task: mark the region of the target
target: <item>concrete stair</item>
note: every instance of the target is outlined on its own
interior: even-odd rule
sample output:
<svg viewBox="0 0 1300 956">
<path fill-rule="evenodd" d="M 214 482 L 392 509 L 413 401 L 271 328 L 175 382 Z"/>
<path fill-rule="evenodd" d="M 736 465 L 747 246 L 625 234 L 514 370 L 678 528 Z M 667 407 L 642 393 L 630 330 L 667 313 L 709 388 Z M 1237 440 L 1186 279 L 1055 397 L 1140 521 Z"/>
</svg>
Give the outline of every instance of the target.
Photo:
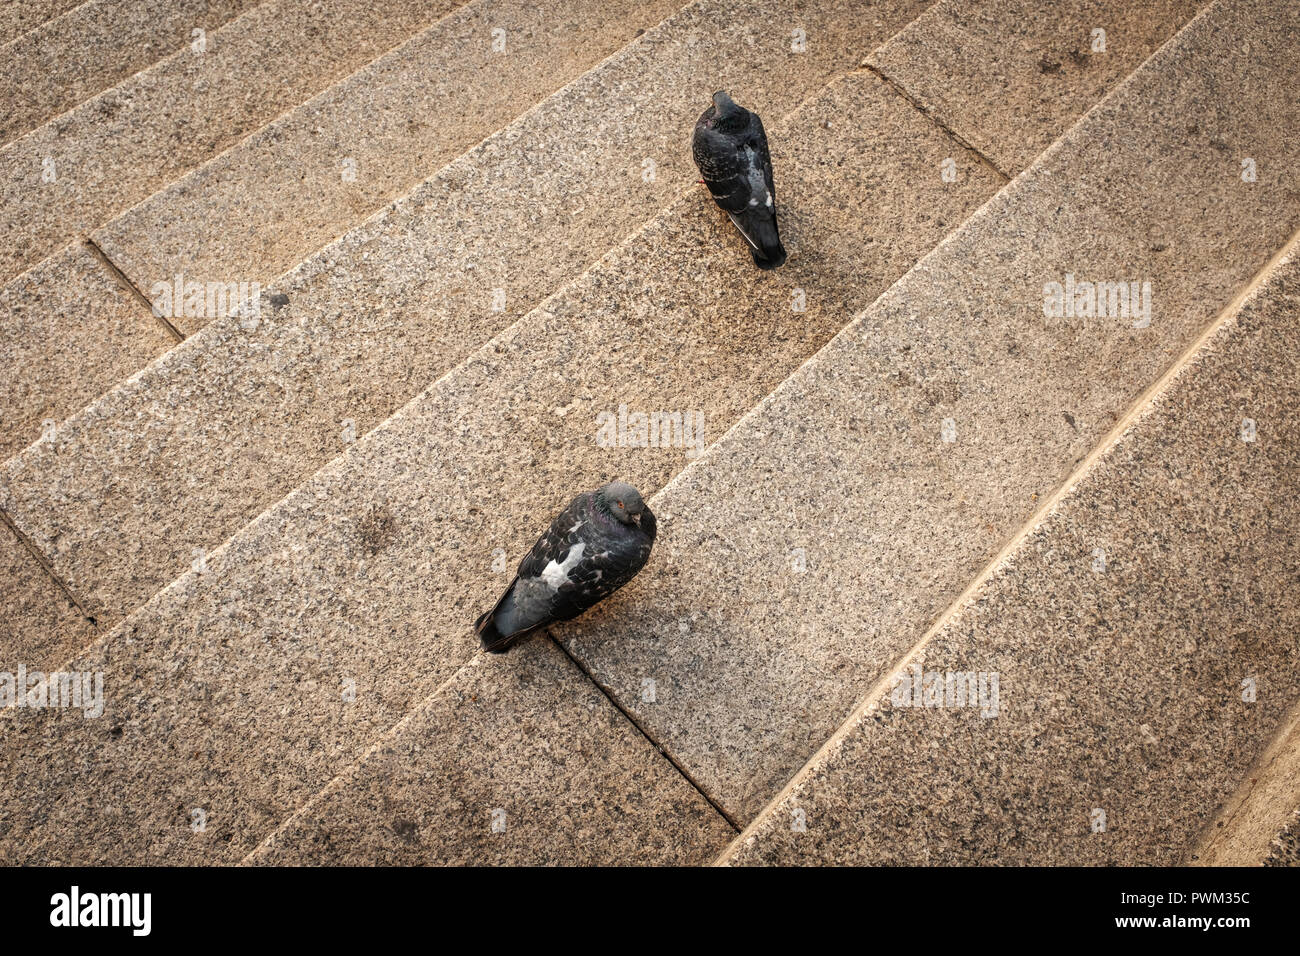
<svg viewBox="0 0 1300 956">
<path fill-rule="evenodd" d="M 43 423 L 61 421 L 158 356 L 206 321 L 182 314 L 154 319 L 155 283 L 183 281 L 266 284 L 383 205 L 674 10 L 677 0 L 565 1 L 542 14 L 495 0 L 478 0 L 449 13 L 375 62 L 337 83 L 173 182 L 227 140 L 187 143 L 188 155 L 179 157 L 160 126 L 179 122 L 192 134 L 205 126 L 226 136 L 263 122 L 256 112 L 290 100 L 256 55 L 284 25 L 285 12 L 271 7 L 230 26 L 232 37 L 220 39 L 221 65 L 183 53 L 105 95 L 143 104 L 139 107 L 159 135 L 126 138 L 141 122 L 133 111 L 106 125 L 94 102 L 44 128 L 41 135 L 61 144 L 55 167 L 71 174 L 64 157 L 76 151 L 93 153 L 103 169 L 137 168 L 136 192 L 118 177 L 66 175 L 50 187 L 64 192 L 53 199 L 23 178 L 30 164 L 16 163 L 11 184 L 26 205 L 15 205 L 14 229 L 30 219 L 60 244 L 76 230 L 102 225 L 87 242 L 69 244 L 0 289 L 0 334 L 8 345 L 0 400 L 6 413 L 0 453 L 5 459 L 41 436 Z M 370 42 L 345 50 L 347 66 L 452 5 L 397 10 L 398 16 L 379 17 L 357 36 Z M 325 50 L 302 62 L 286 59 L 281 85 L 312 90 L 321 79 Z M 334 33 L 346 27 L 336 10 L 326 7 L 307 11 Z M 460 94 L 489 71 L 495 78 L 472 101 Z M 244 89 L 242 102 L 227 102 L 229 88 L 210 82 L 209 73 Z M 168 187 L 106 222 L 105 217 L 159 186 Z M 188 107 L 196 83 L 219 105 L 214 111 L 204 98 Z M 493 30 L 504 31 L 506 51 L 493 52 Z M 573 24 L 599 23 L 574 35 Z M 264 97 L 247 73 L 258 73 Z M 358 4 L 349 16 L 370 16 Z"/>
<path fill-rule="evenodd" d="M 258 0 L 92 0 L 36 25 L 17 38 L 0 31 L 0 99 L 8 105 L 0 123 L 0 144 L 5 144 L 167 56 L 190 45 L 256 5 Z"/>
<path fill-rule="evenodd" d="M 688 7 L 448 166 L 401 200 L 304 262 L 263 293 L 269 304 L 256 322 L 238 314 L 217 319 L 8 462 L 0 479 L 0 508 L 48 559 L 56 575 L 102 625 L 114 624 L 193 563 L 196 550 L 210 551 L 479 347 L 585 268 L 691 182 L 680 138 L 699 111 L 698 90 L 718 82 L 752 91 L 767 114 L 779 117 L 860 59 L 860 51 L 902 24 L 918 5 L 900 1 L 891 26 L 860 20 L 862 33 L 792 54 L 783 31 L 751 46 L 747 38 L 796 11 L 784 0 L 767 5 L 712 3 Z M 819 7 L 809 30 L 849 17 L 850 5 Z M 554 223 L 545 257 L 537 255 L 536 229 Z M 653 182 L 642 178 L 646 158 L 658 163 Z M 505 307 L 492 310 L 497 289 Z"/>
<path fill-rule="evenodd" d="M 1043 500 L 1062 513 L 1091 480 L 1071 544 L 1122 535 L 1152 565 L 1182 554 L 1150 540 L 1163 462 L 1189 461 L 1233 401 L 1262 400 L 1284 431 L 1287 381 L 1238 375 L 1244 353 L 1285 365 L 1285 256 L 1231 303 L 1299 226 L 1291 100 L 1267 92 L 1295 54 L 1295 14 L 1278 4 L 1218 0 L 1170 41 L 1198 4 L 1071 4 L 1054 19 L 994 3 L 896 4 L 870 11 L 700 3 L 685 8 L 467 153 L 460 129 L 398 161 L 372 143 L 356 205 L 320 166 L 321 203 L 305 205 L 283 156 L 366 129 L 395 142 L 419 93 L 396 63 L 406 45 L 110 224 L 78 251 L 83 302 L 106 302 L 113 377 L 131 376 L 5 466 L 0 501 L 8 529 L 5 659 L 103 673 L 109 692 L 102 718 L 18 707 L 1 713 L 0 859 L 10 862 L 634 862 L 919 860 L 911 831 L 934 861 L 1149 861 L 1181 852 L 1277 737 L 1296 692 L 1278 597 L 1289 558 L 1260 503 L 1296 476 L 1284 449 L 1241 511 L 1176 526 L 1208 560 L 1207 594 L 1238 581 L 1215 543 L 1247 547 L 1259 598 L 1246 617 L 1227 606 L 1210 642 L 1247 618 L 1260 640 L 1232 645 L 1269 688 L 1268 702 L 1207 728 L 1200 710 L 1224 667 L 1193 668 L 1138 731 L 1153 778 L 1139 787 L 1122 693 L 1068 663 L 1080 635 L 1125 649 L 1102 665 L 1173 667 L 1159 615 L 1191 593 L 1172 571 L 1153 577 L 1121 562 L 1090 598 L 1099 607 L 1151 593 L 1150 640 L 1139 647 L 1101 612 L 1059 622 L 1058 586 L 1085 607 L 1060 541 L 971 633 L 957 607 L 1034 549 Z M 651 568 L 605 607 L 501 659 L 480 655 L 467 624 L 507 581 L 498 555 L 517 555 L 571 490 L 617 474 L 653 493 L 662 533 Z M 741 242 L 691 182 L 682 133 L 716 85 L 751 90 L 773 139 L 790 264 L 777 274 L 752 274 Z M 949 711 L 917 732 L 908 714 L 862 743 L 860 714 L 895 668 L 944 641 L 978 650 L 1036 694 L 1066 684 L 1082 718 L 1048 704 L 987 720 Z M 173 330 L 190 338 L 131 375 L 146 347 L 111 315 L 157 272 L 272 277 L 307 256 L 273 284 L 264 316 L 198 316 Z M 1043 283 L 1065 275 L 1152 282 L 1156 304 L 1149 327 L 1121 318 L 1043 318 Z M 621 408 L 704 413 L 697 449 L 599 446 L 595 416 Z M 1100 841 L 1073 832 L 1078 772 L 1091 773 L 1130 815 Z M 1126 464 L 1114 463 L 1117 421 L 1143 435 L 1152 408 L 1194 379 L 1184 412 Z M 192 226 L 252 194 L 265 198 L 238 240 Z M 1180 490 L 1180 502 L 1213 502 L 1242 467 L 1229 463 Z M 935 763 L 899 788 L 867 746 Z M 939 777 L 953 735 L 970 747 L 967 788 Z M 1160 749 L 1191 730 L 1201 753 L 1232 745 L 1233 758 L 1197 761 Z M 410 155 L 443 168 L 364 224 L 366 210 L 413 186 Z M 1145 480 L 1154 492 L 1131 525 L 1113 520 L 1130 487 Z M 1109 49 L 1090 62 L 1078 39 L 1101 18 Z M 1100 733 L 1106 758 L 1093 759 L 1070 715 Z M 1060 655 L 1027 642 L 1025 622 L 1043 622 Z M 1040 772 L 1004 780 L 980 752 Z M 1154 839 L 1143 826 L 1164 800 L 1174 823 Z M 808 32 L 808 53 L 789 55 L 790 23 Z M 382 91 L 381 120 L 356 105 L 366 91 Z M 925 817 L 883 840 L 877 832 L 911 812 Z M 520 70 L 520 90 L 546 84 L 541 66 Z M 1259 332 L 1235 352 L 1220 340 L 1244 327 Z M 954 36 L 998 57 L 953 55 Z M 1238 178 L 1245 155 L 1261 170 L 1256 183 Z M 808 826 L 785 839 L 795 809 Z M 352 231 L 314 255 L 332 229 Z"/>
<path fill-rule="evenodd" d="M 1293 598 L 1300 548 L 1290 530 L 1300 515 L 1294 495 L 1300 473 L 1300 423 L 1290 411 L 1300 400 L 1300 376 L 1293 359 L 1300 342 L 1300 240 L 1241 305 L 1234 305 L 1128 416 L 1016 542 L 870 692 L 851 718 L 723 857 L 731 863 L 1172 865 L 1180 863 L 1300 699 L 1300 612 Z M 999 712 L 934 704 L 895 689 L 894 674 L 939 674 L 943 683 L 949 671 L 998 674 Z M 1256 423 L 1249 441 L 1242 439 L 1245 419 Z"/>
</svg>

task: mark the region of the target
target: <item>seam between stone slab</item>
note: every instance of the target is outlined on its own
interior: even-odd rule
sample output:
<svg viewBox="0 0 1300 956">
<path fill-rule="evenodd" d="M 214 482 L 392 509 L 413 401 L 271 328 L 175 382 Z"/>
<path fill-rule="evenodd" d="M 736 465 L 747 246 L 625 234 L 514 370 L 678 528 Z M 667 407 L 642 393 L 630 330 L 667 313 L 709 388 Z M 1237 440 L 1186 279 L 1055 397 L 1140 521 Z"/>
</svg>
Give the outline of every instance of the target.
<svg viewBox="0 0 1300 956">
<path fill-rule="evenodd" d="M 184 340 L 185 336 L 165 317 L 158 314 L 148 299 L 128 276 L 116 265 L 102 248 L 89 235 L 82 240 L 94 258 L 101 264 L 114 280 L 145 308 L 148 314 L 178 343 Z"/>
<path fill-rule="evenodd" d="M 1219 6 L 1217 0 L 1210 0 L 1147 57 L 1094 103 L 1051 143 L 1040 152 L 1034 159 L 1015 175 L 1009 176 L 958 133 L 938 118 L 900 82 L 894 80 L 875 65 L 869 62 L 871 53 L 864 59 L 859 69 L 872 72 L 884 82 L 894 88 L 907 100 L 957 141 L 982 158 L 993 169 L 1009 181 L 1013 181 L 1044 162 L 1046 158 L 1054 155 L 1061 149 L 1070 132 L 1082 124 L 1093 113 L 1108 105 L 1110 101 L 1121 93 L 1147 65 L 1160 56 L 1201 18 L 1208 16 L 1209 11 Z M 978 211 L 971 216 L 979 215 Z"/>
<path fill-rule="evenodd" d="M 858 70 L 873 74 L 937 127 L 972 154 L 976 156 L 990 169 L 1003 179 L 1004 183 L 1010 182 L 1013 176 L 1000 168 L 996 163 L 960 134 L 940 119 L 908 90 L 902 83 L 897 81 L 873 64 L 864 60 Z"/>
<path fill-rule="evenodd" d="M 935 636 L 962 613 L 966 606 L 1060 505 L 1114 448 L 1121 444 L 1129 432 L 1154 410 L 1156 400 L 1194 366 L 1213 338 L 1234 321 L 1243 304 L 1259 289 L 1286 255 L 1300 247 L 1299 231 L 1280 248 L 1227 306 L 1221 310 L 1171 366 L 1139 396 L 1122 417 L 1042 505 L 1013 535 L 916 642 L 885 671 L 834 732 L 775 796 L 759 811 L 733 843 L 712 864 L 723 865 L 754 833 L 758 825 L 786 800 L 841 742 L 854 733 L 859 723 L 889 692 L 895 681 L 925 650 Z"/>
<path fill-rule="evenodd" d="M 86 604 L 79 598 L 54 570 L 45 556 L 15 524 L 7 513 L 0 509 L 0 522 L 12 532 L 22 546 L 40 566 L 53 583 L 69 600 L 92 627 L 98 628 L 97 619 L 89 611 Z"/>
<path fill-rule="evenodd" d="M 271 832 L 240 860 L 239 865 L 252 865 L 258 855 L 264 853 L 276 837 L 305 816 L 323 799 L 344 789 L 362 770 L 366 762 L 390 740 L 395 737 L 466 672 L 478 664 L 486 652 L 478 651 L 432 692 L 416 704 L 398 721 L 376 737 L 375 741 L 346 768 L 337 774 L 312 794 L 296 809 L 285 817 Z M 701 797 L 738 834 L 741 829 L 640 726 L 616 701 L 612 699 L 563 646 L 546 631 L 544 635 L 596 688 L 660 756 L 664 758 Z"/>
<path fill-rule="evenodd" d="M 738 835 L 744 828 L 717 802 L 706 791 L 664 746 L 652 737 L 631 712 L 626 709 L 591 673 L 584 663 L 577 658 L 557 639 L 546 629 L 545 635 L 575 666 L 583 675 L 636 730 L 644 737 L 646 741 L 676 769 L 679 774 L 727 823 Z"/>
<path fill-rule="evenodd" d="M 1296 701 L 1282 719 L 1269 743 L 1246 771 L 1239 786 L 1205 827 L 1185 853 L 1179 865 L 1190 866 L 1260 865 L 1272 850 L 1272 841 L 1293 817 L 1296 802 L 1300 795 L 1280 792 L 1270 784 L 1275 773 L 1297 772 L 1296 764 L 1300 751 L 1300 701 Z M 1235 832 L 1239 826 L 1249 827 L 1252 816 L 1272 817 L 1265 828 L 1264 842 L 1252 841 L 1248 831 L 1241 840 Z"/>
</svg>

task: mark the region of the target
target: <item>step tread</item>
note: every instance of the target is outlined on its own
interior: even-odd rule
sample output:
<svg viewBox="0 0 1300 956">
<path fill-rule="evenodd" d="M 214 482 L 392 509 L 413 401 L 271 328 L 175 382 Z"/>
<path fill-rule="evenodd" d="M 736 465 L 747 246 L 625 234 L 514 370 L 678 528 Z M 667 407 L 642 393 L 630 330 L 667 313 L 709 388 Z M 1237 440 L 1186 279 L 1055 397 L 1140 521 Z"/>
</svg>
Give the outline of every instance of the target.
<svg viewBox="0 0 1300 956">
<path fill-rule="evenodd" d="M 142 291 L 179 273 L 187 279 L 268 283 L 519 115 L 672 14 L 682 5 L 678 0 L 565 0 L 540 8 L 506 0 L 480 0 L 454 12 L 371 65 L 264 128 L 229 151 L 96 231 L 95 240 Z M 187 334 L 197 330 L 209 317 L 178 316 L 176 322 Z M 505 30 L 505 52 L 494 52 L 493 31 Z M 353 180 L 343 178 L 343 160 L 351 160 Z M 225 222 L 229 228 L 213 230 L 212 222 Z"/>
<path fill-rule="evenodd" d="M 4 429 L 0 433 L 0 460 L 7 459 L 42 436 L 45 422 L 61 422 L 71 408 L 83 407 L 102 393 L 104 384 L 121 381 L 175 345 L 175 341 L 131 292 L 123 287 L 85 245 L 77 242 L 0 289 L 0 406 L 4 411 Z"/>
<path fill-rule="evenodd" d="M 1065 0 L 1053 3 L 1048 17 L 1037 0 L 943 0 L 868 57 L 868 64 L 902 86 L 943 125 L 987 156 L 999 169 L 1012 176 L 1027 166 L 1108 90 L 1143 63 L 1209 0 L 1143 0 L 1127 4 L 1100 3 L 1095 0 Z M 988 109 L 989 90 L 1001 90 L 997 109 Z M 1094 40 L 1104 40 L 1105 51 L 1093 51 Z M 1093 29 L 1103 29 L 1105 36 L 1094 38 Z"/>
<path fill-rule="evenodd" d="M 748 90 L 776 116 L 783 116 L 916 11 L 918 3 L 902 0 L 889 8 L 894 17 L 798 55 L 789 53 L 785 28 L 767 34 L 767 22 L 784 20 L 798 5 L 729 1 L 689 7 L 455 162 L 410 195 L 317 254 L 273 287 L 289 305 L 269 305 L 256 323 L 236 316 L 219 319 L 61 425 L 57 442 L 36 444 L 8 462 L 0 479 L 0 502 L 78 594 L 108 621 L 118 620 L 191 564 L 195 548 L 211 549 L 347 448 L 347 435 L 369 430 L 670 202 L 695 175 L 682 138 L 700 109 L 698 92 L 721 78 Z M 809 28 L 845 17 L 854 0 L 819 7 Z M 737 60 L 730 53 L 748 37 L 760 37 L 765 52 Z M 642 157 L 659 160 L 655 183 L 641 180 Z M 536 230 L 544 226 L 552 237 L 544 257 L 537 256 Z M 505 310 L 491 311 L 495 288 L 505 290 Z"/>
<path fill-rule="evenodd" d="M 205 51 L 197 55 L 188 46 L 0 148 L 0 191 L 6 215 L 0 223 L 0 280 L 5 282 L 217 154 L 332 83 L 370 61 L 459 4 L 457 0 L 268 0 L 207 35 Z M 48 159 L 53 165 L 53 182 L 43 179 Z"/>
</svg>

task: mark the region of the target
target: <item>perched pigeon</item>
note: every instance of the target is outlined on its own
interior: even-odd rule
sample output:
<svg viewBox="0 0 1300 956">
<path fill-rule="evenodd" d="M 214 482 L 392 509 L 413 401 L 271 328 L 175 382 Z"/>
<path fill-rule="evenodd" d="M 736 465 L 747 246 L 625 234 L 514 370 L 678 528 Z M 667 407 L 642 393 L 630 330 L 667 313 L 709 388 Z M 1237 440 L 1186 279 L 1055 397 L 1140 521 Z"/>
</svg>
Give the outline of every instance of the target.
<svg viewBox="0 0 1300 956">
<path fill-rule="evenodd" d="M 570 621 L 631 580 L 647 561 L 656 535 L 656 519 L 634 486 L 621 482 L 614 482 L 576 497 L 556 519 L 520 563 L 516 577 L 494 608 L 480 617 L 475 626 L 485 650 L 502 653 L 527 634 L 554 621 Z"/>
<path fill-rule="evenodd" d="M 786 261 L 777 226 L 772 164 L 763 125 L 758 116 L 733 102 L 725 91 L 713 94 L 713 106 L 702 114 L 695 127 L 692 144 L 694 159 L 717 205 L 725 211 L 749 243 L 755 264 L 761 269 L 775 269 Z"/>
</svg>

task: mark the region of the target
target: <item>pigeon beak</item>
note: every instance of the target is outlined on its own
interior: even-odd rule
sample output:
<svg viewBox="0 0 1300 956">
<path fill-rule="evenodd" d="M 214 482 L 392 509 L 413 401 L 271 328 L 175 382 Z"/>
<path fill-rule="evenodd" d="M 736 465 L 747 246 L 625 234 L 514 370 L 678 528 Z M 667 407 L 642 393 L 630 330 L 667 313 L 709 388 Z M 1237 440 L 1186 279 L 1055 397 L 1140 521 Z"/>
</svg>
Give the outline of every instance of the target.
<svg viewBox="0 0 1300 956">
<path fill-rule="evenodd" d="M 639 528 L 641 527 L 642 513 L 638 512 L 638 513 L 632 515 L 631 517 L 634 524 Z"/>
</svg>

